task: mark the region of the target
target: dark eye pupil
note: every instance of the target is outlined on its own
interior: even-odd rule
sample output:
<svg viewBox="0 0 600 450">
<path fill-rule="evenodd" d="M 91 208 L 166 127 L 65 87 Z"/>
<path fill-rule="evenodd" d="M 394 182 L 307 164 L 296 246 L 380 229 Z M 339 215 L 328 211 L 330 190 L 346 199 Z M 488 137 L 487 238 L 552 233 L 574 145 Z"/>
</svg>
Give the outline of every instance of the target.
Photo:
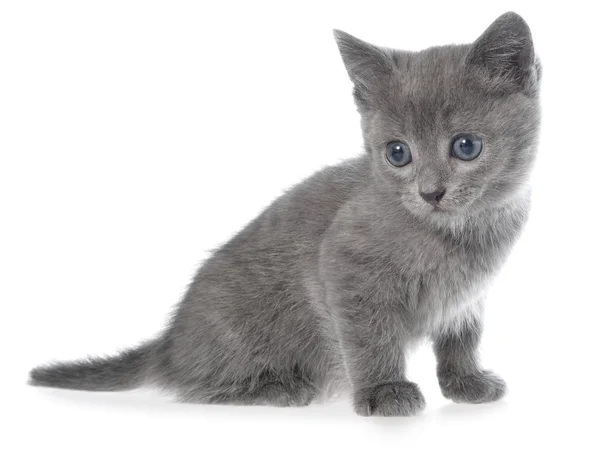
<svg viewBox="0 0 600 450">
<path fill-rule="evenodd" d="M 396 161 L 401 163 L 404 158 L 404 151 L 401 145 L 395 145 L 391 153 L 391 157 Z"/>
<path fill-rule="evenodd" d="M 467 155 L 471 155 L 474 151 L 474 145 L 472 140 L 468 139 L 462 139 L 459 144 L 462 152 L 466 154 Z"/>
</svg>

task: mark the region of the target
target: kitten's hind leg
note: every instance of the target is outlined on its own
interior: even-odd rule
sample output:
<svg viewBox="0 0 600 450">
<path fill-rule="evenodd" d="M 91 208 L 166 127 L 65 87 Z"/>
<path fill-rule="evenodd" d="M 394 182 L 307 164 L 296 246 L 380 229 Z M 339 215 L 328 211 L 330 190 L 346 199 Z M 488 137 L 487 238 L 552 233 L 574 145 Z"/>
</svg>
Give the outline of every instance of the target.
<svg viewBox="0 0 600 450">
<path fill-rule="evenodd" d="M 248 379 L 227 385 L 221 385 L 208 391 L 204 391 L 197 396 L 190 392 L 182 399 L 185 401 L 218 404 L 249 405 L 267 405 L 281 407 L 298 406 L 308 406 L 316 396 L 317 389 L 310 380 L 297 374 L 282 376 L 269 371 L 261 373 L 256 379 Z"/>
</svg>

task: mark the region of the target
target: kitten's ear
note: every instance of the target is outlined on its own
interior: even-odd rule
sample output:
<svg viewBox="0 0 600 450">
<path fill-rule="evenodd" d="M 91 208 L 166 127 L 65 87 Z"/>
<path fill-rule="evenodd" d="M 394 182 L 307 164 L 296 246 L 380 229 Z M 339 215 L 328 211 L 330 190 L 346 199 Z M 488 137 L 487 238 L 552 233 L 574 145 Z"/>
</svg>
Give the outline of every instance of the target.
<svg viewBox="0 0 600 450">
<path fill-rule="evenodd" d="M 357 101 L 366 100 L 369 94 L 375 94 L 382 88 L 386 86 L 386 82 L 392 74 L 393 68 L 393 60 L 391 51 L 368 43 L 340 30 L 334 30 L 334 35 L 345 66 L 351 80 L 355 86 L 355 93 Z"/>
<path fill-rule="evenodd" d="M 496 19 L 474 43 L 467 57 L 467 63 L 477 67 L 493 77 L 501 79 L 513 85 L 529 90 L 536 90 L 541 72 L 541 67 L 535 56 L 532 37 L 529 27 L 523 18 L 514 12 L 507 12 Z"/>
</svg>

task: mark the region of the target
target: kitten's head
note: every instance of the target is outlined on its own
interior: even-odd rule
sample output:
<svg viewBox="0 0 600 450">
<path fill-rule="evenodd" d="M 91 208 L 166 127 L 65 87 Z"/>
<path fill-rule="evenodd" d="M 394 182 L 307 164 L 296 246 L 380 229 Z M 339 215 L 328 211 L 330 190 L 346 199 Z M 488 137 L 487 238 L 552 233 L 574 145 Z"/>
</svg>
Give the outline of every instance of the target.
<svg viewBox="0 0 600 450">
<path fill-rule="evenodd" d="M 455 218 L 502 204 L 518 193 L 526 182 L 535 156 L 540 115 L 538 97 L 541 67 L 535 55 L 530 31 L 525 21 L 516 13 L 506 13 L 498 18 L 473 44 L 434 47 L 418 52 L 399 51 L 374 46 L 340 31 L 334 33 L 346 67 L 354 86 L 355 101 L 361 115 L 365 147 L 369 153 L 378 187 L 416 216 L 434 219 Z"/>
</svg>

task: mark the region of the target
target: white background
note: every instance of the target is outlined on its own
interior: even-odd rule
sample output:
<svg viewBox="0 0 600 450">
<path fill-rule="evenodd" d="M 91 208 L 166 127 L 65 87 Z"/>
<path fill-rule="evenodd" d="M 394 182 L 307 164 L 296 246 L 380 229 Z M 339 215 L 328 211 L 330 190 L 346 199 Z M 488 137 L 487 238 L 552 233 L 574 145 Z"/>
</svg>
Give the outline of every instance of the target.
<svg viewBox="0 0 600 450">
<path fill-rule="evenodd" d="M 599 143 L 598 20 L 590 5 L 576 2 L 439 2 L 282 2 L 274 3 L 106 1 L 2 1 L 0 8 L 0 271 L 2 370 L 2 448 L 221 448 L 374 448 L 549 448 L 598 448 L 598 268 Z M 337 27 L 376 44 L 416 50 L 432 45 L 473 41 L 499 14 L 511 9 L 520 12 L 530 24 L 543 65 L 543 129 L 538 162 L 534 176 L 534 207 L 528 228 L 490 294 L 483 354 L 485 363 L 507 379 L 510 391 L 505 400 L 493 405 L 454 405 L 439 394 L 431 350 L 424 345 L 410 359 L 410 377 L 421 385 L 429 405 L 422 415 L 412 418 L 358 418 L 346 400 L 302 409 L 182 405 L 151 392 L 105 393 L 70 392 L 29 387 L 25 383 L 29 368 L 45 361 L 113 352 L 156 334 L 207 251 L 224 242 L 284 190 L 321 167 L 361 152 L 358 118 L 351 97 L 351 88 L 330 31 Z"/>
</svg>

